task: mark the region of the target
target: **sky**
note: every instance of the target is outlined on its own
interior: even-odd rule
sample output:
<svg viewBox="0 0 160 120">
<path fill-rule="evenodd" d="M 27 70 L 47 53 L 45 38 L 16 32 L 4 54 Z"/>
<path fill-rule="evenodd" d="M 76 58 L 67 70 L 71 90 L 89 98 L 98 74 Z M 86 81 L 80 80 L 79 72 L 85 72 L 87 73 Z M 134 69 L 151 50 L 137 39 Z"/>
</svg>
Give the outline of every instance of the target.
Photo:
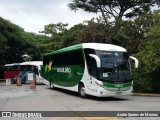
<svg viewBox="0 0 160 120">
<path fill-rule="evenodd" d="M 55 24 L 60 22 L 69 24 L 69 28 L 77 24 L 82 23 L 83 23 L 84 20 L 89 20 L 94 17 L 95 17 L 99 16 L 96 14 L 85 12 L 82 10 L 75 11 L 71 11 L 67 5 L 71 2 L 73 1 L 71 0 L 0 0 L 0 17 L 1 17 L 21 27 L 27 32 L 33 32 L 38 34 L 39 32 L 43 30 L 45 25 L 47 25 L 51 23 Z"/>
</svg>

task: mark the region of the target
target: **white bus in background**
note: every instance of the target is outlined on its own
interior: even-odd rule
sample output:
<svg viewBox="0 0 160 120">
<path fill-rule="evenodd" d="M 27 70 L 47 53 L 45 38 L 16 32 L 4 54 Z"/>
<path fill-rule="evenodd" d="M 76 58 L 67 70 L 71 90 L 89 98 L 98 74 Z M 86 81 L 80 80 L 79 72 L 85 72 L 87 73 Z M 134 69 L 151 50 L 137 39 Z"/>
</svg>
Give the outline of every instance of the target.
<svg viewBox="0 0 160 120">
<path fill-rule="evenodd" d="M 82 43 L 84 44 L 79 44 L 48 53 L 43 57 L 43 66 L 42 75 L 47 82 L 45 84 L 47 83 L 52 88 L 56 87 L 69 90 L 79 92 L 80 97 L 84 97 L 87 95 L 91 95 L 100 97 L 120 95 L 131 95 L 131 94 L 133 90 L 133 82 L 131 69 L 130 60 L 131 59 L 135 61 L 135 68 L 138 68 L 138 61 L 135 57 L 131 56 L 129 56 L 126 49 L 122 47 L 114 45 L 109 44 L 91 43 Z"/>
<path fill-rule="evenodd" d="M 36 78 L 35 82 L 38 84 L 43 84 L 43 78 L 41 76 L 41 68 L 43 64 L 42 61 L 27 61 L 29 62 L 24 62 L 20 63 L 21 72 L 22 78 L 22 82 L 26 83 L 26 76 L 28 71 L 32 71 L 36 74 Z"/>
</svg>

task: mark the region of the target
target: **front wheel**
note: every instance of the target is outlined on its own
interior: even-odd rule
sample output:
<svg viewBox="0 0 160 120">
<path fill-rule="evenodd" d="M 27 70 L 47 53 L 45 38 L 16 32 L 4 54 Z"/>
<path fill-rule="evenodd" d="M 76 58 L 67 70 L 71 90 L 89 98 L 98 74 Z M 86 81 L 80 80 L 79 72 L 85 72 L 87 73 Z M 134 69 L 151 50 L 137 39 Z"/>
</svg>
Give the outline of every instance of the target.
<svg viewBox="0 0 160 120">
<path fill-rule="evenodd" d="M 84 98 L 87 97 L 86 90 L 85 92 L 85 87 L 82 83 L 79 87 L 79 93 L 80 97 Z"/>
</svg>

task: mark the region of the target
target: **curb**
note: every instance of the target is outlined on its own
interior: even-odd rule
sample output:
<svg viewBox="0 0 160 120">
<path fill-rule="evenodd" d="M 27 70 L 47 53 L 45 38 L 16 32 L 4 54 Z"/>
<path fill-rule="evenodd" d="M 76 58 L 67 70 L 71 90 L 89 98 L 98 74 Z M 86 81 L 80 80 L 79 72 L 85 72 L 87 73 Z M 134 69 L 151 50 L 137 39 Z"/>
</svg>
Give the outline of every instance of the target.
<svg viewBox="0 0 160 120">
<path fill-rule="evenodd" d="M 156 94 L 144 93 L 132 93 L 132 96 L 140 96 L 153 97 L 160 97 L 160 94 Z"/>
</svg>

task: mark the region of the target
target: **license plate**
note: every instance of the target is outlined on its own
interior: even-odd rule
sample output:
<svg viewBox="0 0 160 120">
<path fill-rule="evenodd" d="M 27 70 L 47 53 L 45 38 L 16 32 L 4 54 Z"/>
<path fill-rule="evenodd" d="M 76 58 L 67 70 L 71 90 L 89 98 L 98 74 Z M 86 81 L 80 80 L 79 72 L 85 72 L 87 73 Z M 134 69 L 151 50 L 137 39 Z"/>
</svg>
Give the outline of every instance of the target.
<svg viewBox="0 0 160 120">
<path fill-rule="evenodd" d="M 118 95 L 118 96 L 122 95 L 122 92 L 117 92 L 116 95 Z"/>
</svg>

